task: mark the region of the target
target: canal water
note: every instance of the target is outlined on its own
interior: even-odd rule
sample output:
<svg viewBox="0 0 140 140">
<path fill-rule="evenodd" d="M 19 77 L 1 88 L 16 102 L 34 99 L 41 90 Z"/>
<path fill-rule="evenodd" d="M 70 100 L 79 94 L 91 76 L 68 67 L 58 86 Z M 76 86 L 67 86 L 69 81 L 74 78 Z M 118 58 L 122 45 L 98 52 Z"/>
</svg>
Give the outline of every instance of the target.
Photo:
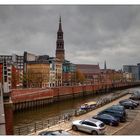
<svg viewBox="0 0 140 140">
<path fill-rule="evenodd" d="M 28 110 L 17 112 L 14 113 L 14 126 L 20 126 L 42 120 L 47 119 L 51 117 L 57 116 L 61 114 L 69 112 L 71 110 L 78 108 L 82 104 L 89 101 L 96 101 L 100 99 L 101 98 L 108 97 L 106 96 L 110 97 L 117 93 L 122 92 L 120 91 L 116 91 L 118 92 L 100 94 L 99 92 L 98 95 L 92 95 L 84 97 L 80 97 L 75 99 L 70 99 L 59 102 L 54 103 L 52 104 L 46 105 L 42 107 L 39 107 Z"/>
</svg>

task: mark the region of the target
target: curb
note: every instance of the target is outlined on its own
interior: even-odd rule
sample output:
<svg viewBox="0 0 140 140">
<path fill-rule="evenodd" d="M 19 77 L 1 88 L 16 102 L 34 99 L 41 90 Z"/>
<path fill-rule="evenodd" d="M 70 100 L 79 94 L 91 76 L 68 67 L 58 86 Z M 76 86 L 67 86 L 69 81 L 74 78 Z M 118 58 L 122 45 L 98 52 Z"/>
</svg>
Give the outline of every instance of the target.
<svg viewBox="0 0 140 140">
<path fill-rule="evenodd" d="M 71 131 L 73 129 L 71 128 L 67 129 L 64 130 L 66 131 Z"/>
</svg>

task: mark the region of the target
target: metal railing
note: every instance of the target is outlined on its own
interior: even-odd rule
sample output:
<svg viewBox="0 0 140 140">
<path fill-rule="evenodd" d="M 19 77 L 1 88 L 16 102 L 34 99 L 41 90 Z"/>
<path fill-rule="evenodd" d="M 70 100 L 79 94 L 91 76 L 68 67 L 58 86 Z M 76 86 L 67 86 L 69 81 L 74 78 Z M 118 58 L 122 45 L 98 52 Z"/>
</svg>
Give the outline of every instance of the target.
<svg viewBox="0 0 140 140">
<path fill-rule="evenodd" d="M 88 112 L 96 109 L 105 105 L 106 104 L 111 102 L 127 94 L 127 92 L 123 92 L 121 93 L 117 93 L 117 94 L 110 97 L 105 97 L 101 98 L 96 101 L 96 106 L 93 108 L 88 109 L 83 111 L 83 109 L 80 113 L 79 110 L 75 110 L 75 116 L 78 116 L 84 114 Z"/>
<path fill-rule="evenodd" d="M 76 110 L 71 110 L 73 111 L 70 111 L 67 113 L 54 117 L 44 120 L 35 122 L 35 123 L 28 124 L 24 126 L 22 126 L 14 127 L 14 135 L 26 135 L 36 132 L 45 128 L 51 128 L 49 127 L 53 126 L 57 124 L 60 124 L 62 122 L 70 121 L 75 114 L 74 115 L 75 111 Z"/>
</svg>

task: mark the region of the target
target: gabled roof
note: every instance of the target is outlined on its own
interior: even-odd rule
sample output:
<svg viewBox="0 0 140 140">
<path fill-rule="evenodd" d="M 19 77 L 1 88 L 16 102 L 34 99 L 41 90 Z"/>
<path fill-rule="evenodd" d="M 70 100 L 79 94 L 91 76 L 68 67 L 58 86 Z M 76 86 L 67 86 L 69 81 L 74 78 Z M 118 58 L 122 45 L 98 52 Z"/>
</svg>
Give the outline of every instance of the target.
<svg viewBox="0 0 140 140">
<path fill-rule="evenodd" d="M 81 71 L 83 73 L 100 73 L 100 69 L 99 65 L 95 65 L 85 64 L 76 64 L 77 69 Z"/>
</svg>

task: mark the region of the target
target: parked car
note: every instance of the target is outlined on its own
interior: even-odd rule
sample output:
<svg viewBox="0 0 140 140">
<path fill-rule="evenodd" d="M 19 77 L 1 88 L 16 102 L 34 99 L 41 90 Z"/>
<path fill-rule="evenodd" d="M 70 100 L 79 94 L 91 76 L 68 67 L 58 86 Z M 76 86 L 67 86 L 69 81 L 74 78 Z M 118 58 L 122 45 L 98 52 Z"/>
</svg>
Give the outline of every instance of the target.
<svg viewBox="0 0 140 140">
<path fill-rule="evenodd" d="M 119 119 L 118 119 L 111 115 L 107 114 L 100 114 L 96 116 L 91 117 L 93 118 L 91 119 L 97 119 L 105 123 L 106 124 L 113 126 L 118 126 L 119 124 Z"/>
<path fill-rule="evenodd" d="M 119 104 L 123 106 L 127 109 L 133 109 L 137 106 L 134 104 L 130 101 L 124 102 L 126 101 L 122 101 L 118 102 L 121 103 Z"/>
<path fill-rule="evenodd" d="M 119 104 L 117 105 L 113 105 L 107 109 L 119 111 L 123 113 L 124 116 L 127 116 L 127 114 L 124 106 L 123 106 Z"/>
<path fill-rule="evenodd" d="M 111 108 L 108 108 L 98 113 L 97 115 L 102 114 L 107 114 L 111 115 L 120 120 L 120 122 L 125 122 L 126 121 L 126 117 L 127 117 L 124 113 L 123 111 L 110 109 Z"/>
<path fill-rule="evenodd" d="M 132 102 L 136 107 L 140 104 L 139 103 L 138 101 L 135 101 L 131 99 L 125 99 L 120 101 L 125 102 Z"/>
<path fill-rule="evenodd" d="M 39 133 L 38 135 L 51 136 L 70 136 L 71 134 L 63 130 L 56 130 L 52 131 L 44 131 Z"/>
<path fill-rule="evenodd" d="M 99 120 L 93 119 L 92 120 L 92 121 L 88 119 L 86 120 L 77 120 L 72 123 L 72 129 L 76 131 L 77 131 L 77 130 L 89 133 L 93 135 L 105 134 L 103 133 L 105 133 L 105 129 L 106 127 L 104 123 Z"/>
<path fill-rule="evenodd" d="M 138 105 L 139 105 L 139 101 L 133 100 L 131 99 L 127 99 L 137 104 Z"/>
<path fill-rule="evenodd" d="M 135 92 L 131 95 L 130 99 L 135 100 L 140 100 L 140 92 L 138 91 Z"/>
</svg>

